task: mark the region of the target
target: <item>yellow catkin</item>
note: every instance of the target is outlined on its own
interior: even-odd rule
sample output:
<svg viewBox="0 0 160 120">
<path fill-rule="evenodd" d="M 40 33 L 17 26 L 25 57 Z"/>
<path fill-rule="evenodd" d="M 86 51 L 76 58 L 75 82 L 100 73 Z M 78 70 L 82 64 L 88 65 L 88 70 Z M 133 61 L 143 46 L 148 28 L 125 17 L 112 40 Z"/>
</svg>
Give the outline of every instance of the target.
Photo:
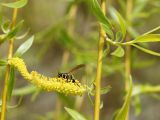
<svg viewBox="0 0 160 120">
<path fill-rule="evenodd" d="M 86 91 L 86 87 L 85 85 L 81 85 L 81 83 L 77 80 L 76 79 L 74 83 L 72 82 L 66 82 L 66 80 L 62 78 L 54 77 L 53 78 L 44 76 L 35 71 L 33 71 L 30 73 L 29 73 L 25 64 L 23 60 L 23 59 L 17 57 L 13 58 L 12 58 L 8 60 L 8 64 L 14 66 L 21 74 L 24 78 L 25 79 L 31 82 L 31 83 L 44 90 L 51 91 L 56 91 L 60 93 L 76 95 L 81 95 Z"/>
</svg>

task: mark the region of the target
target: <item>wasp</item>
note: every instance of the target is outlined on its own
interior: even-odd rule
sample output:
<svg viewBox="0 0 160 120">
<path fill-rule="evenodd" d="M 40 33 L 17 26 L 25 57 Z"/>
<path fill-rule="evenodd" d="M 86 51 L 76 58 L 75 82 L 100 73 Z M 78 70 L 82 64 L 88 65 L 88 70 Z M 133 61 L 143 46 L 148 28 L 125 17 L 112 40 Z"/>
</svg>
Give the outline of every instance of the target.
<svg viewBox="0 0 160 120">
<path fill-rule="evenodd" d="M 71 81 L 73 83 L 77 82 L 76 81 L 73 74 L 72 73 L 77 70 L 85 66 L 85 64 L 82 64 L 78 65 L 70 70 L 70 71 L 66 73 L 60 73 L 59 71 L 57 77 L 60 78 L 64 78 L 67 82 Z"/>
</svg>

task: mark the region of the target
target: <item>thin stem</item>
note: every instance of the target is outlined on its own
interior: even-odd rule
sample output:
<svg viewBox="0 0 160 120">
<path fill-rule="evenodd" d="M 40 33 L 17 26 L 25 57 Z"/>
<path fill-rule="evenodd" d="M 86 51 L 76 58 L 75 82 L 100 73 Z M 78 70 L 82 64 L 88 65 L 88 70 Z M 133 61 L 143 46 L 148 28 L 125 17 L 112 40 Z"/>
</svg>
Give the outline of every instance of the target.
<svg viewBox="0 0 160 120">
<path fill-rule="evenodd" d="M 143 34 L 144 35 L 146 35 L 156 31 L 160 29 L 160 26 L 157 27 Z"/>
<path fill-rule="evenodd" d="M 131 62 L 130 58 L 131 50 L 131 46 L 126 46 L 126 50 L 125 63 L 125 88 L 127 92 L 129 85 L 129 77 L 131 73 Z M 131 24 L 132 19 L 131 21 L 132 18 L 131 17 L 132 9 L 132 0 L 127 0 L 127 12 L 126 13 L 127 21 L 129 24 L 130 26 Z M 130 41 L 130 37 L 129 32 L 126 36 L 126 42 L 129 42 Z"/>
<path fill-rule="evenodd" d="M 6 113 L 7 99 L 8 88 L 8 84 L 10 69 L 10 65 L 7 65 L 6 71 L 5 74 L 4 86 L 2 96 L 2 101 L 1 116 L 1 120 L 5 120 L 6 118 Z M 13 43 L 14 39 L 11 39 L 9 42 L 8 54 L 8 58 L 11 58 L 13 53 Z M 17 15 L 18 9 L 14 9 L 13 12 L 12 22 L 10 28 L 13 29 L 14 25 L 15 27 Z"/>
<path fill-rule="evenodd" d="M 129 78 L 131 74 L 131 58 L 130 60 L 131 54 L 131 47 L 129 44 L 127 47 L 126 45 L 126 49 L 125 64 L 125 90 L 128 91 L 129 87 Z M 131 15 L 132 11 L 132 0 L 127 0 L 127 5 L 126 16 L 129 27 L 130 25 L 131 27 L 132 19 Z M 130 37 L 129 32 L 126 36 L 126 41 L 127 43 L 130 39 Z M 128 116 L 127 114 L 126 120 L 130 119 L 129 118 L 129 110 L 128 112 Z"/>
<path fill-rule="evenodd" d="M 100 93 L 101 83 L 101 79 L 102 63 L 103 52 L 104 42 L 104 38 L 105 34 L 104 30 L 103 30 L 101 25 L 100 24 L 99 33 L 100 37 L 99 37 L 98 52 L 97 67 L 96 77 L 95 84 L 96 87 L 95 88 L 96 92 L 95 90 L 95 101 L 94 116 L 94 120 L 99 120 L 100 118 Z M 104 14 L 105 14 L 106 5 L 105 4 L 105 0 L 101 0 L 101 8 Z"/>
<path fill-rule="evenodd" d="M 124 43 L 121 43 L 121 42 L 116 42 L 111 40 L 111 39 L 108 38 L 105 38 L 105 39 L 110 44 L 115 46 L 119 46 L 120 45 L 120 46 L 128 46 L 129 45 L 129 46 L 133 44 L 133 42 L 130 41 L 130 42 L 124 42 Z M 129 40 L 128 41 L 129 41 Z"/>
<path fill-rule="evenodd" d="M 156 86 L 137 86 L 134 88 L 136 92 L 133 91 L 133 92 L 132 96 L 136 96 L 142 94 L 154 94 L 158 93 L 156 94 L 160 93 L 160 85 Z M 138 92 L 136 91 L 139 90 Z"/>
<path fill-rule="evenodd" d="M 125 63 L 125 90 L 127 91 L 129 88 L 129 77 L 131 73 L 131 62 L 130 58 L 131 54 L 130 56 L 131 52 L 131 46 L 129 45 L 127 45 L 126 48 Z M 128 34 L 126 37 L 126 39 L 127 41 L 130 37 Z"/>
</svg>

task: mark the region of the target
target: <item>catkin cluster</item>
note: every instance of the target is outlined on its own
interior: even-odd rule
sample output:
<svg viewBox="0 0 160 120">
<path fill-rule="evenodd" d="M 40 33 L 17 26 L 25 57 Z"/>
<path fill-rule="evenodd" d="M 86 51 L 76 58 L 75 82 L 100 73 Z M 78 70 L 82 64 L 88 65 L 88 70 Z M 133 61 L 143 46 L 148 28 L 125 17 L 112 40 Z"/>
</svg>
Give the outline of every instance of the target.
<svg viewBox="0 0 160 120">
<path fill-rule="evenodd" d="M 72 82 L 68 82 L 63 78 L 54 77 L 50 78 L 52 77 L 47 77 L 42 75 L 35 71 L 33 71 L 30 73 L 29 73 L 25 64 L 23 60 L 23 59 L 16 57 L 14 58 L 12 58 L 8 60 L 8 64 L 14 66 L 21 74 L 24 78 L 25 79 L 27 80 L 38 87 L 44 90 L 51 91 L 55 91 L 66 94 L 78 95 L 82 95 L 86 90 L 86 86 L 85 85 L 81 85 L 81 83 L 77 80 L 76 79 L 74 83 Z"/>
</svg>

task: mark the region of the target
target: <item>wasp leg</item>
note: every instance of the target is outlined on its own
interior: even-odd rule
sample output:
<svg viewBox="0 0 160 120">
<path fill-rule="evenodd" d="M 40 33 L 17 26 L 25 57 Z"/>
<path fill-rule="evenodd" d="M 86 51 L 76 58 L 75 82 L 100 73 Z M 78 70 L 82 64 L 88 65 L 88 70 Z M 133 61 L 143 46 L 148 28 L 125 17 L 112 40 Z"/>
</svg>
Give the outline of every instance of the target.
<svg viewBox="0 0 160 120">
<path fill-rule="evenodd" d="M 66 77 L 68 83 L 69 80 L 69 75 L 67 73 Z"/>
<path fill-rule="evenodd" d="M 71 79 L 74 84 L 75 82 L 75 80 L 73 75 L 70 75 L 70 79 Z"/>
</svg>

